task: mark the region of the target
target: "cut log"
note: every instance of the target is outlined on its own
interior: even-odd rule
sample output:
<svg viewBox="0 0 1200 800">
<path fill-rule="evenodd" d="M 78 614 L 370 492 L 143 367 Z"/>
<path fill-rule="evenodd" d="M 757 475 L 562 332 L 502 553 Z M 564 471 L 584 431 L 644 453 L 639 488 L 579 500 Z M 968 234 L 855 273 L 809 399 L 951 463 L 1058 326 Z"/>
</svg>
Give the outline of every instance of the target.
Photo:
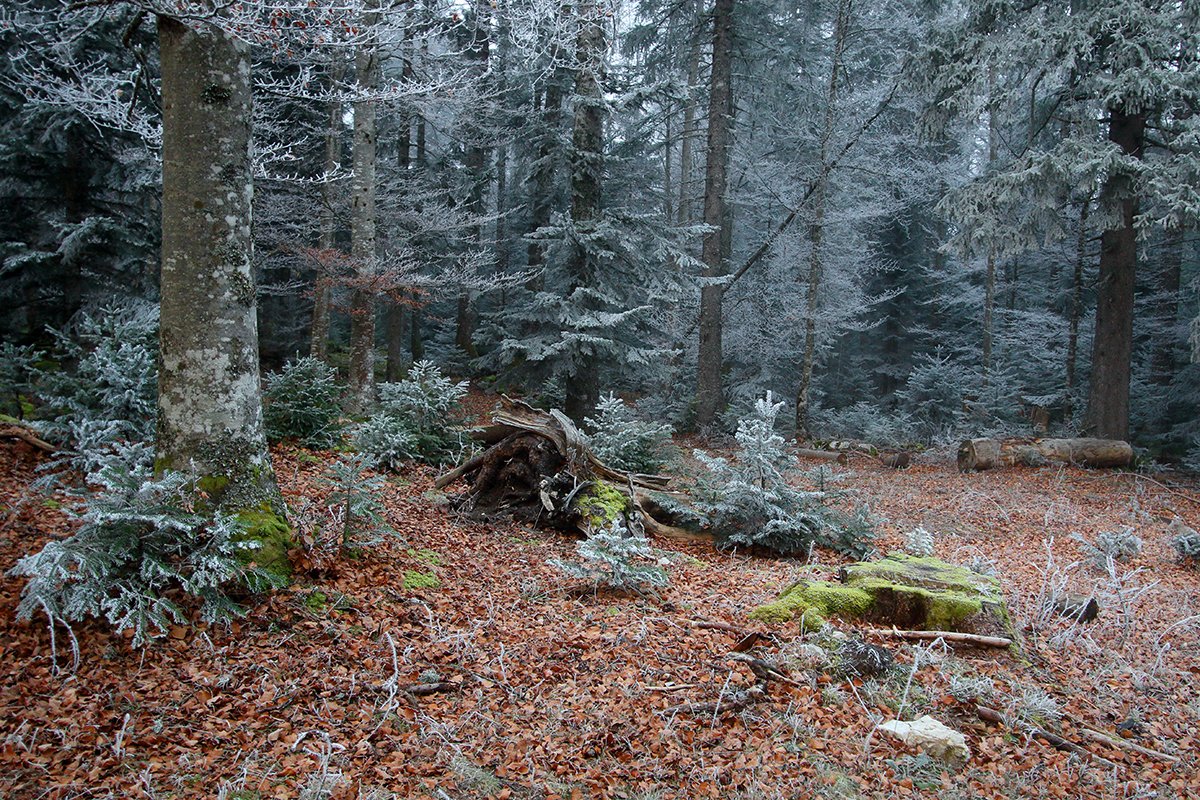
<svg viewBox="0 0 1200 800">
<path fill-rule="evenodd" d="M 26 428 L 15 425 L 9 425 L 0 430 L 0 438 L 4 438 L 15 437 L 39 449 L 52 453 L 57 452 L 57 448 L 39 438 Z"/>
<path fill-rule="evenodd" d="M 796 455 L 800 458 L 834 461 L 840 465 L 845 466 L 848 464 L 848 455 L 844 452 L 834 452 L 825 450 L 803 449 L 796 450 Z"/>
<path fill-rule="evenodd" d="M 1097 468 L 1130 466 L 1133 462 L 1134 453 L 1129 443 L 1124 441 L 1083 438 L 1073 439 L 1044 439 L 1038 440 L 978 438 L 965 441 L 960 445 L 958 453 L 958 469 L 964 472 L 1022 465 L 1039 466 L 1050 462 L 1065 463 Z"/>
</svg>

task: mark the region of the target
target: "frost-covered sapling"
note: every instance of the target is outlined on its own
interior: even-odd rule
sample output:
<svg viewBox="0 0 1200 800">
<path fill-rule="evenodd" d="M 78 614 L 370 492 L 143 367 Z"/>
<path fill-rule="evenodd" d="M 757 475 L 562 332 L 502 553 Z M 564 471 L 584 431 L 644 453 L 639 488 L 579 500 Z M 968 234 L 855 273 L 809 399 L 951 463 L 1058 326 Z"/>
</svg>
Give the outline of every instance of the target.
<svg viewBox="0 0 1200 800">
<path fill-rule="evenodd" d="M 752 414 L 739 422 L 736 438 L 740 446 L 738 457 L 732 461 L 695 450 L 695 456 L 708 471 L 699 488 L 696 505 L 707 517 L 726 545 L 758 546 L 782 553 L 805 554 L 814 546 L 826 546 L 861 559 L 872 552 L 873 529 L 865 512 L 850 514 L 827 507 L 823 502 L 829 495 L 824 491 L 800 491 L 787 480 L 792 459 L 786 451 L 784 439 L 774 429 L 776 417 L 784 402 L 774 402 L 769 391 L 765 398 L 758 399 Z"/>
<path fill-rule="evenodd" d="M 9 574 L 28 578 L 16 612 L 25 620 L 41 609 L 52 623 L 70 624 L 92 616 L 105 619 L 117 630 L 132 630 L 134 647 L 166 633 L 171 624 L 187 623 L 187 612 L 169 596 L 176 588 L 201 601 L 201 620 L 214 621 L 242 612 L 226 593 L 225 587 L 234 581 L 257 591 L 278 583 L 280 579 L 257 566 L 244 536 L 246 524 L 239 518 L 200 510 L 201 496 L 186 473 L 169 473 L 160 480 L 150 480 L 146 473 L 116 462 L 89 477 L 89 482 L 102 488 L 88 500 L 75 533 L 66 539 L 48 542 L 40 551 L 18 561 Z"/>
<path fill-rule="evenodd" d="M 654 473 L 662 469 L 672 431 L 669 425 L 651 423 L 640 420 L 624 401 L 611 393 L 601 398 L 597 406 L 595 418 L 586 418 L 585 423 L 594 430 L 587 437 L 588 444 L 596 456 L 607 465 L 619 470 L 634 473 Z"/>
<path fill-rule="evenodd" d="M 467 392 L 467 382 L 456 383 L 442 375 L 438 367 L 427 361 L 414 363 L 404 381 L 379 385 L 380 401 L 372 417 L 357 428 L 354 435 L 354 446 L 374 466 L 383 466 L 395 469 L 404 459 L 417 459 L 437 464 L 453 460 L 461 449 L 459 437 L 451 430 L 462 398 Z"/>
<path fill-rule="evenodd" d="M 282 370 L 268 375 L 265 380 L 263 415 L 268 438 L 273 441 L 296 437 L 308 446 L 327 447 L 335 445 L 338 426 L 336 422 L 341 415 L 340 400 L 345 387 L 339 379 L 334 368 L 313 357 L 304 357 L 288 363 Z"/>
<path fill-rule="evenodd" d="M 645 537 L 628 536 L 622 519 L 615 519 L 608 530 L 598 532 L 575 546 L 581 562 L 554 559 L 549 562 L 572 577 L 588 581 L 595 587 L 608 586 L 618 590 L 639 592 L 647 588 L 663 587 L 670 583 L 666 571 L 654 561 L 654 553 Z"/>
</svg>

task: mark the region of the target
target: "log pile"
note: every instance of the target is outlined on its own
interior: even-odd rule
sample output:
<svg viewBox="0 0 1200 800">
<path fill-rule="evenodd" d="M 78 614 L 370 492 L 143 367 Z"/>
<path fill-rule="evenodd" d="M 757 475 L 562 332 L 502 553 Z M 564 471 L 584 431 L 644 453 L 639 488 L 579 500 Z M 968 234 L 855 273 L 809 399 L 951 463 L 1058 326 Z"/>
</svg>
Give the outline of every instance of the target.
<svg viewBox="0 0 1200 800">
<path fill-rule="evenodd" d="M 1088 438 L 1060 439 L 1006 439 L 978 438 L 965 441 L 960 445 L 958 453 L 958 469 L 964 472 L 1022 465 L 1037 466 L 1052 462 L 1078 465 L 1095 468 L 1131 466 L 1134 459 L 1133 448 L 1125 441 Z"/>
</svg>

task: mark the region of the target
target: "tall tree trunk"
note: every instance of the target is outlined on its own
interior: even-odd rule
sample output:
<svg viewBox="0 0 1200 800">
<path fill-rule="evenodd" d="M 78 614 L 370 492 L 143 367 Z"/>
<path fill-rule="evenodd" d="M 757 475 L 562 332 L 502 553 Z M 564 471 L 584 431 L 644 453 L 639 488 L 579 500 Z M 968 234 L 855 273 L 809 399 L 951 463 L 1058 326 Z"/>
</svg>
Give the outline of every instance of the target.
<svg viewBox="0 0 1200 800">
<path fill-rule="evenodd" d="M 379 52 L 371 43 L 360 46 L 356 58 L 356 80 L 358 97 L 354 104 L 353 181 L 353 204 L 351 212 L 351 258 L 356 273 L 351 301 L 349 388 L 346 410 L 352 413 L 365 413 L 374 402 L 375 386 L 375 351 L 378 268 L 376 248 L 376 108 L 374 96 L 379 77 Z M 364 28 L 369 29 L 378 18 L 378 12 L 368 11 L 364 19 Z"/>
<path fill-rule="evenodd" d="M 314 285 L 314 302 L 310 340 L 310 356 L 324 362 L 328 362 L 328 349 L 333 271 L 336 267 L 332 260 L 335 243 L 337 217 L 336 212 L 337 186 L 329 177 L 341 166 L 342 148 L 343 107 L 341 102 L 331 99 L 327 107 L 324 168 L 327 178 L 322 188 L 321 228 L 318 249 L 320 253 Z M 346 71 L 346 61 L 338 54 L 333 54 L 330 69 L 331 89 L 337 93 Z"/>
<path fill-rule="evenodd" d="M 485 201 L 488 177 L 489 148 L 483 144 L 485 135 L 480 126 L 472 126 L 469 136 L 472 140 L 466 152 L 465 166 L 470 184 L 468 207 L 471 214 L 481 220 L 486 214 Z M 484 81 L 487 73 L 490 48 L 489 32 L 491 4 L 488 0 L 475 0 L 471 16 L 473 22 L 470 32 L 471 39 L 467 47 L 467 58 L 473 69 L 477 81 Z M 477 318 L 474 308 L 474 299 L 469 292 L 459 297 L 457 307 L 455 342 L 457 347 L 471 359 L 479 358 L 473 339 Z M 484 230 L 481 222 L 475 226 L 474 237 L 477 243 L 482 246 L 484 239 Z"/>
<path fill-rule="evenodd" d="M 679 201 L 677 211 L 677 222 L 682 225 L 691 222 L 691 189 L 693 162 L 692 147 L 695 130 L 696 105 L 695 88 L 698 82 L 701 47 L 701 38 L 698 25 L 691 38 L 687 66 L 687 79 L 688 95 L 685 103 L 683 124 L 681 134 L 679 192 Z M 694 26 L 698 17 L 697 0 L 693 0 L 689 5 L 689 19 Z"/>
<path fill-rule="evenodd" d="M 170 18 L 158 16 L 163 108 L 161 315 L 155 472 L 176 470 L 193 472 L 214 505 L 229 512 L 283 509 L 270 460 L 262 421 L 251 226 L 252 179 L 250 153 L 252 106 L 250 86 L 250 46 L 214 26 L 198 32 Z"/>
<path fill-rule="evenodd" d="M 1091 200 L 1090 196 L 1084 198 L 1081 206 L 1076 256 L 1072 284 L 1071 302 L 1068 323 L 1068 342 L 1066 371 L 1067 405 L 1066 412 L 1068 417 L 1073 414 L 1077 367 L 1079 330 L 1082 312 L 1083 279 L 1087 245 L 1087 224 Z"/>
<path fill-rule="evenodd" d="M 554 207 L 554 189 L 556 182 L 555 156 L 559 129 L 562 123 L 563 77 L 556 69 L 548 78 L 542 97 L 540 115 L 539 138 L 532 176 L 533 189 L 531 199 L 529 232 L 534 232 L 550 223 Z M 536 241 L 530 241 L 527 252 L 527 265 L 532 270 L 539 270 L 545 267 L 546 244 Z M 530 280 L 528 288 L 533 292 L 541 291 L 544 285 L 544 277 L 540 273 Z"/>
<path fill-rule="evenodd" d="M 993 243 L 988 249 L 986 264 L 982 355 L 984 378 L 984 386 L 987 386 L 992 368 L 992 359 L 994 335 L 994 321 L 996 278 L 996 248 Z M 998 125 L 996 117 L 996 70 L 994 65 L 989 68 L 989 100 L 987 112 L 988 120 L 988 140 L 989 144 L 988 157 L 989 168 L 994 166 L 998 158 Z"/>
<path fill-rule="evenodd" d="M 603 114 L 602 79 L 605 42 L 604 19 L 596 2 L 583 2 L 579 8 L 579 30 L 576 49 L 575 102 L 572 144 L 571 219 L 582 236 L 594 230 L 600 210 L 603 151 Z M 581 423 L 585 416 L 593 411 L 599 398 L 599 374 L 596 353 L 582 349 L 574 354 L 573 374 L 567 384 L 564 412 L 577 423 Z M 567 259 L 568 297 L 578 296 L 577 290 L 594 288 L 599 278 L 593 259 L 582 245 L 574 244 Z"/>
<path fill-rule="evenodd" d="M 726 202 L 727 174 L 733 117 L 732 70 L 732 54 L 733 0 L 715 0 L 712 62 L 710 84 L 704 212 L 704 222 L 713 229 L 704 235 L 702 247 L 703 278 L 714 281 L 726 275 L 729 252 L 726 248 L 731 222 Z M 724 405 L 722 378 L 723 358 L 722 339 L 724 286 L 707 282 L 702 288 L 698 327 L 699 340 L 697 374 L 696 427 L 705 429 L 713 424 Z"/>
<path fill-rule="evenodd" d="M 385 381 L 390 382 L 397 382 L 403 378 L 405 362 L 405 318 L 404 307 L 394 299 L 389 298 L 387 302 L 385 322 L 386 328 L 386 347 L 387 355 L 385 373 Z"/>
<path fill-rule="evenodd" d="M 816 352 L 816 326 L 822 266 L 821 251 L 828 185 L 830 173 L 829 150 L 841 71 L 849 24 L 850 0 L 841 0 L 838 5 L 830 80 L 820 146 L 820 173 L 813 193 L 814 219 L 811 230 L 811 249 L 807 288 L 805 337 L 800 380 L 795 409 L 795 425 L 798 438 L 809 438 L 809 402 Z"/>
<path fill-rule="evenodd" d="M 1088 435 L 1112 439 L 1127 439 L 1129 432 L 1129 408 L 1136 268 L 1137 264 L 1135 219 L 1138 209 L 1138 199 L 1132 193 L 1132 181 L 1129 174 L 1119 172 L 1108 177 L 1103 188 L 1103 199 L 1119 209 L 1119 222 L 1102 233 L 1099 271 L 1095 330 L 1088 400 L 1084 428 Z M 1111 108 L 1109 139 L 1118 145 L 1124 155 L 1142 158 L 1145 120 L 1142 112 L 1129 113 L 1123 108 Z"/>
<path fill-rule="evenodd" d="M 1177 323 L 1184 245 L 1184 230 L 1177 227 L 1166 232 L 1153 303 L 1154 313 L 1154 342 L 1151 358 L 1151 380 L 1158 386 L 1170 385 L 1176 370 L 1176 355 L 1180 340 Z"/>
</svg>

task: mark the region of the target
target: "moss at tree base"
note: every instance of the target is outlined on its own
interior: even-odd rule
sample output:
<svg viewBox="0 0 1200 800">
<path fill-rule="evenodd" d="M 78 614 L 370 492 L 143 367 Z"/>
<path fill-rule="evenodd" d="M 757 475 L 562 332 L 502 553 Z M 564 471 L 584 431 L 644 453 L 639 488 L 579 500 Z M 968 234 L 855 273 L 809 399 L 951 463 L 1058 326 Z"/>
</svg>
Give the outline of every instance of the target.
<svg viewBox="0 0 1200 800">
<path fill-rule="evenodd" d="M 596 532 L 609 530 L 615 520 L 624 520 L 629 508 L 629 500 L 621 491 L 607 484 L 598 481 L 580 493 L 576 501 L 576 508 L 581 515 L 586 530 Z"/>
<path fill-rule="evenodd" d="M 287 552 L 297 545 L 291 528 L 283 517 L 265 507 L 256 511 L 243 511 L 237 515 L 244 525 L 244 532 L 234 537 L 233 541 L 240 545 L 239 550 L 247 563 L 253 562 L 261 569 L 286 582 L 292 578 L 292 566 Z"/>
</svg>

